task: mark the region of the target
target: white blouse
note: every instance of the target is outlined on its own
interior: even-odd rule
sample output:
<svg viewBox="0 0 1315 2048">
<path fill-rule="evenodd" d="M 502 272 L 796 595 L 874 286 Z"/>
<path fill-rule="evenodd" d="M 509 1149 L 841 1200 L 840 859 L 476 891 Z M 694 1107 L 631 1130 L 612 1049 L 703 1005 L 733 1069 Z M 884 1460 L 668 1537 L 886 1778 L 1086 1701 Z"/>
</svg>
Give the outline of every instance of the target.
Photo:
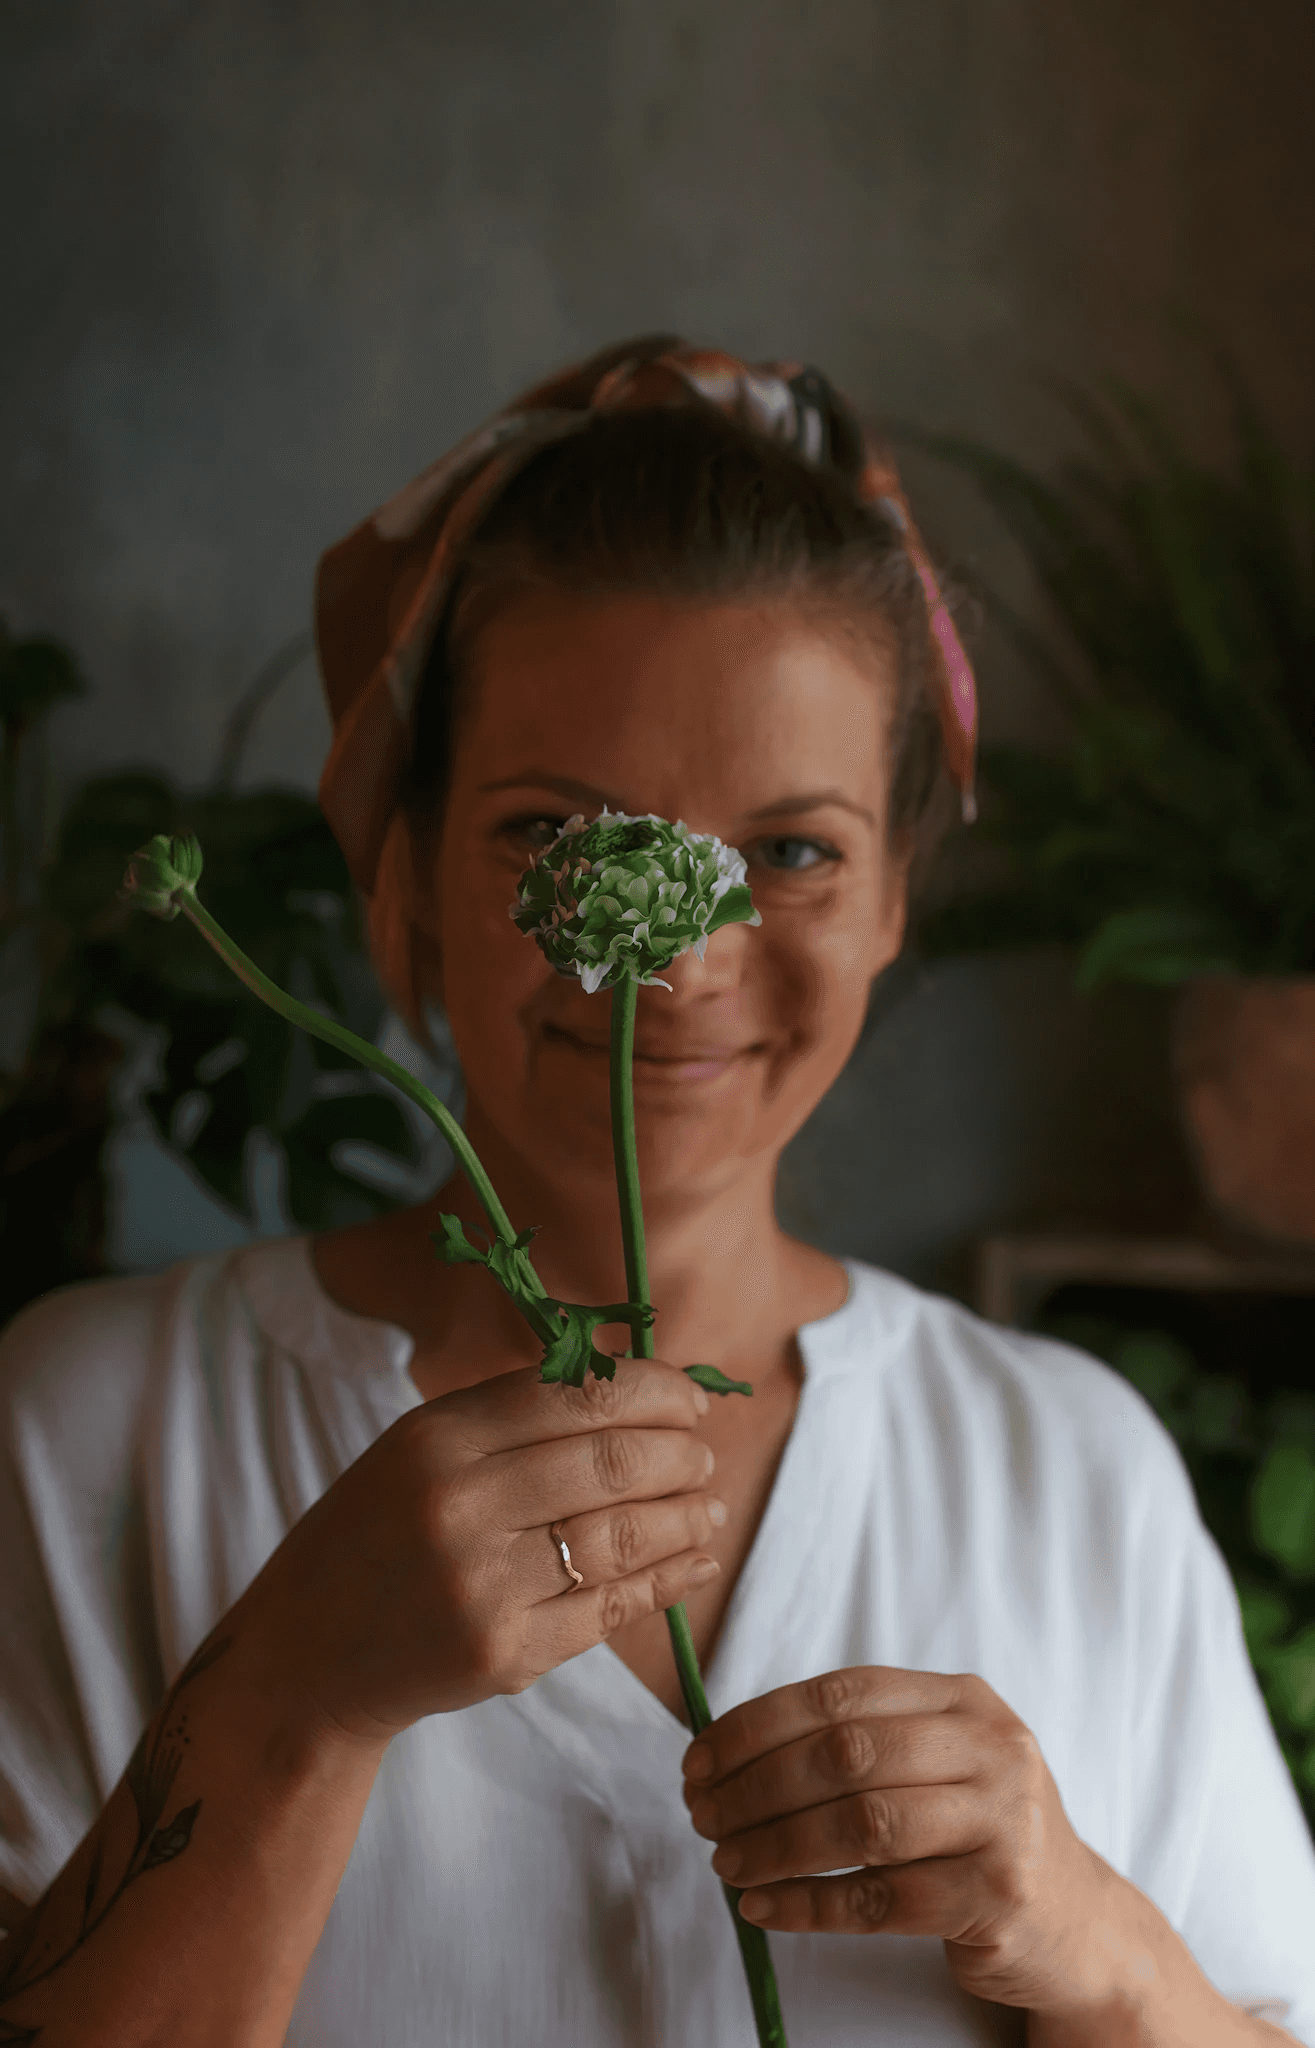
<svg viewBox="0 0 1315 2048">
<path fill-rule="evenodd" d="M 995 1327 L 884 1272 L 853 1261 L 844 1306 L 798 1333 L 806 1373 L 793 1431 L 706 1680 L 714 1713 L 794 1679 L 860 1663 L 981 1674 L 1036 1734 L 1077 1833 L 1154 1900 L 1226 1997 L 1266 2011 L 1315 2048 L 1315 1853 L 1249 1665 L 1230 1578 L 1200 1519 L 1177 1448 L 1143 1400 L 1105 1366 L 1059 1344 Z M 303 1237 L 181 1263 L 162 1276 L 86 1284 L 49 1297 L 20 1314 L 0 1339 L 0 1883 L 27 1902 L 41 1895 L 108 1798 L 165 1688 L 297 1519 L 418 1395 L 407 1373 L 412 1340 L 397 1327 L 345 1314 L 321 1290 Z M 390 1744 L 286 2037 L 303 2048 L 752 2048 L 754 2036 L 730 1915 L 680 1796 L 686 1732 L 605 1645 L 553 1671 L 524 1694 L 420 1722 Z M 790 2048 L 1021 2043 L 1023 2015 L 960 1994 L 934 1938 L 772 1935 Z"/>
</svg>

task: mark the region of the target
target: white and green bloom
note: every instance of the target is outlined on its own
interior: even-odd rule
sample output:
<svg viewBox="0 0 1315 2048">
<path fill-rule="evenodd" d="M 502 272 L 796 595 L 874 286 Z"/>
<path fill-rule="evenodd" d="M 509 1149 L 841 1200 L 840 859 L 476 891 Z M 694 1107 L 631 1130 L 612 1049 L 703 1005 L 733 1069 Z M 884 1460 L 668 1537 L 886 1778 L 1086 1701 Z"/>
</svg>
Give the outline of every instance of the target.
<svg viewBox="0 0 1315 2048">
<path fill-rule="evenodd" d="M 762 923 L 745 881 L 746 865 L 740 853 L 715 836 L 693 834 L 678 820 L 674 825 L 652 814 L 636 817 L 605 810 L 587 826 L 582 813 L 573 816 L 523 875 L 509 913 L 521 931 L 533 937 L 559 974 L 578 974 L 586 994 L 628 979 L 644 983 L 660 981 L 660 970 L 691 949 L 702 962 L 709 935 L 734 922 Z"/>
</svg>

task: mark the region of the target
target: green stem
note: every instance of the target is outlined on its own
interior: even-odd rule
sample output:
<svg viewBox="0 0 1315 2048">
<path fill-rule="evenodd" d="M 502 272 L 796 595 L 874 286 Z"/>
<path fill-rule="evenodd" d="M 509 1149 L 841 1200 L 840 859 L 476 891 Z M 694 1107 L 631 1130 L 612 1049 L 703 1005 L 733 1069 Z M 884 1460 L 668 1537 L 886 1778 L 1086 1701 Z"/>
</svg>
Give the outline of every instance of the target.
<svg viewBox="0 0 1315 2048">
<path fill-rule="evenodd" d="M 392 1083 L 436 1124 L 453 1152 L 483 1208 L 493 1234 L 512 1242 L 516 1234 L 480 1161 L 459 1123 L 443 1103 L 404 1068 L 350 1031 L 285 993 L 256 966 L 232 941 L 190 890 L 181 890 L 178 899 L 182 911 L 243 984 L 286 1021 L 349 1054 L 369 1070 Z M 546 1293 L 541 1279 L 529 1268 L 537 1293 Z"/>
<path fill-rule="evenodd" d="M 633 1044 L 638 984 L 627 974 L 612 990 L 610 1057 L 610 1099 L 613 1146 L 625 1257 L 628 1300 L 632 1303 L 649 1302 L 645 1238 L 635 1136 L 633 1093 Z M 749 1987 L 760 2048 L 787 2048 L 778 1992 L 765 1931 L 741 1919 L 738 1909 L 741 1892 L 727 1885 L 722 1886 L 732 1916 Z M 712 1720 L 684 1603 L 679 1603 L 665 1612 L 684 1705 L 696 1737 Z M 652 1329 L 636 1316 L 632 1325 L 633 1355 L 646 1358 L 654 1356 Z"/>
</svg>

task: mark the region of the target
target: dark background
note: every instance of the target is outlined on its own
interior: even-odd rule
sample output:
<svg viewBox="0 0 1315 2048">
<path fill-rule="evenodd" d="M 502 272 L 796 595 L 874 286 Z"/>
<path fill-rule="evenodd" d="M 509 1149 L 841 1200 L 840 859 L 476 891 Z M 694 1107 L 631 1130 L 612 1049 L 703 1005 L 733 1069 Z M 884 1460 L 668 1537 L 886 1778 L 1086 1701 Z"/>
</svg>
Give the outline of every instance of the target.
<svg viewBox="0 0 1315 2048">
<path fill-rule="evenodd" d="M 779 0 L 596 0 L 559 6 L 345 0 L 14 4 L 0 21 L 0 207 L 3 224 L 0 606 L 17 632 L 56 632 L 79 653 L 94 692 L 53 721 L 53 773 L 67 792 L 87 773 L 139 761 L 194 782 L 212 772 L 227 713 L 270 650 L 306 624 L 317 553 L 525 382 L 616 337 L 668 327 L 748 355 L 813 359 L 874 416 L 973 433 L 1040 465 L 1073 444 L 1073 427 L 1035 379 L 1116 371 L 1164 403 L 1203 452 L 1225 447 L 1223 406 L 1169 319 L 1176 306 L 1212 322 L 1293 453 L 1309 448 L 1315 407 L 1315 246 L 1310 231 L 1315 21 L 1307 0 L 1222 1 L 836 0 L 817 10 Z M 963 1293 L 973 1241 L 987 1229 L 1083 1219 L 1170 1223 L 1191 1199 L 1168 1092 L 1166 999 L 1131 992 L 1074 997 L 1062 958 L 950 962 L 899 977 L 880 1027 L 787 1156 L 781 1210 L 803 1235 Z M 114 1263 L 140 1269 L 244 1236 L 150 1140 L 125 1083 L 115 1143 Z M 910 455 L 905 478 L 929 537 L 954 563 L 1035 611 L 1023 563 L 970 482 Z M 314 788 L 328 736 L 313 666 L 302 664 L 258 726 L 242 779 Z M 1046 738 L 1052 714 L 992 627 L 978 655 L 987 734 Z M 12 1064 L 30 1012 L 31 964 L 17 945 L 0 962 L 0 1064 Z"/>
</svg>

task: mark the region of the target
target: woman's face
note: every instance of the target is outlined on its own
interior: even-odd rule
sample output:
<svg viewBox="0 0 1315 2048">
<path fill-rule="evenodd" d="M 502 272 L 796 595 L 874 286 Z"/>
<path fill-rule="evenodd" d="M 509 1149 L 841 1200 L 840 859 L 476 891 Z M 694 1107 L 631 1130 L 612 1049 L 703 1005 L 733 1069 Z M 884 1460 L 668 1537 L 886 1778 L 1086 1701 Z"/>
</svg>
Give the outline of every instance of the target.
<svg viewBox="0 0 1315 2048">
<path fill-rule="evenodd" d="M 669 1187 L 711 1193 L 777 1156 L 841 1071 L 861 1031 L 871 979 L 896 956 L 903 938 L 906 867 L 886 846 L 888 681 L 877 658 L 777 607 L 537 594 L 518 601 L 479 634 L 473 697 L 457 731 L 443 831 L 420 876 L 422 921 L 442 955 L 442 996 L 465 1077 L 472 1134 L 482 1124 L 549 1177 L 612 1176 L 608 1059 L 610 996 L 558 975 L 508 915 L 517 880 L 536 852 L 573 812 L 652 813 L 719 837 L 742 852 L 761 927 L 729 926 L 710 938 L 702 965 L 689 953 L 638 995 L 634 1067 L 638 1157 L 647 1197 Z"/>
</svg>

